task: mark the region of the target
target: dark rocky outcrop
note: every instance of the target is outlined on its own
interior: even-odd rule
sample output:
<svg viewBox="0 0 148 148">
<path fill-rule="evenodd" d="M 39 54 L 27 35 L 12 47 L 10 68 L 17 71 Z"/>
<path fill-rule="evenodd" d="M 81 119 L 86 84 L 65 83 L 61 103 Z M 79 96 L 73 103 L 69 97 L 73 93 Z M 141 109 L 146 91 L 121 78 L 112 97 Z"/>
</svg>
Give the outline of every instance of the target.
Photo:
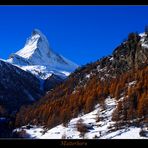
<svg viewBox="0 0 148 148">
<path fill-rule="evenodd" d="M 40 90 L 40 82 L 36 77 L 29 73 L 24 71 L 17 67 L 4 61 L 0 60 L 0 105 L 2 106 L 10 113 L 14 111 L 17 111 L 21 105 L 28 104 L 29 104 L 33 102 L 38 99 L 44 94 L 42 90 Z"/>
<path fill-rule="evenodd" d="M 65 79 L 62 79 L 61 77 L 54 74 L 53 73 L 50 77 L 45 80 L 44 85 L 44 90 L 45 92 L 50 90 L 61 84 L 63 82 L 64 82 Z"/>
</svg>

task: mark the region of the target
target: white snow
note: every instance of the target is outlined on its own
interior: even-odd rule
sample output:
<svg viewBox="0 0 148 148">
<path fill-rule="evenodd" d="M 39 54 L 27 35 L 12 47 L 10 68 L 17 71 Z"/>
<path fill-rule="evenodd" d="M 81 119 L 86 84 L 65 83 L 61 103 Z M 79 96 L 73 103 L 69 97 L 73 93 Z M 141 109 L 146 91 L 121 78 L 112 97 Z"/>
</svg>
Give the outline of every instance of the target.
<svg viewBox="0 0 148 148">
<path fill-rule="evenodd" d="M 147 35 L 143 32 L 144 33 L 140 33 L 139 36 L 144 37 Z"/>
<path fill-rule="evenodd" d="M 131 81 L 133 82 L 129 82 L 128 86 L 130 87 L 136 84 L 136 81 Z"/>
<path fill-rule="evenodd" d="M 128 128 L 123 129 L 119 130 L 118 130 L 107 135 L 101 138 L 104 139 L 148 139 L 148 138 L 144 137 L 141 137 L 139 134 L 139 133 L 141 129 L 137 127 L 130 127 Z"/>
<path fill-rule="evenodd" d="M 72 62 L 61 55 L 58 54 L 53 51 L 50 47 L 47 39 L 43 33 L 37 29 L 35 29 L 32 34 L 31 36 L 27 41 L 24 48 L 23 48 L 14 54 L 13 53 L 7 61 L 9 61 L 8 62 L 17 66 L 21 68 L 26 71 L 28 71 L 43 79 L 45 79 L 49 77 L 52 73 L 51 71 L 56 72 L 54 73 L 59 73 L 59 75 L 64 75 L 65 77 L 67 76 L 78 67 L 78 65 Z"/>
<path fill-rule="evenodd" d="M 111 56 L 110 61 L 113 61 L 115 59 L 112 57 Z"/>
<path fill-rule="evenodd" d="M 90 78 L 90 74 L 88 74 L 87 73 L 86 78 Z"/>
<path fill-rule="evenodd" d="M 21 57 L 28 59 L 31 58 L 32 55 L 35 54 L 36 50 L 38 50 L 38 53 L 36 54 L 42 54 L 42 53 L 47 54 L 49 53 L 49 44 L 47 38 L 46 39 L 45 35 L 42 34 L 41 31 L 37 30 L 39 29 L 34 29 L 32 33 L 32 36 L 28 39 L 27 40 L 27 41 L 24 48 L 23 48 L 17 52 L 15 53 Z M 36 48 L 41 48 L 39 49 Z M 41 50 L 41 53 L 40 52 Z"/>
<path fill-rule="evenodd" d="M 35 75 L 35 76 L 40 78 L 42 79 L 46 79 L 52 75 L 53 74 L 57 75 L 63 78 L 64 78 L 70 75 L 70 72 L 58 69 L 54 69 L 56 68 L 49 66 L 45 66 L 36 65 L 32 66 L 22 66 L 21 68 L 26 71 L 30 72 Z"/>
<path fill-rule="evenodd" d="M 106 67 L 105 67 L 101 69 L 100 68 L 100 64 L 97 68 L 98 72 L 104 72 L 106 69 Z"/>
<path fill-rule="evenodd" d="M 142 46 L 142 47 L 147 48 L 148 48 L 148 44 L 143 43 Z"/>
<path fill-rule="evenodd" d="M 24 129 L 26 130 L 27 134 L 28 134 L 34 139 L 64 139 L 62 138 L 71 139 L 95 139 L 93 138 L 102 139 L 148 139 L 148 138 L 139 136 L 140 128 L 136 127 L 126 127 L 123 129 L 118 130 L 114 131 L 110 131 L 110 127 L 113 127 L 114 129 L 114 122 L 111 120 L 113 111 L 116 107 L 117 101 L 113 98 L 108 97 L 107 99 L 106 97 L 105 103 L 104 110 L 98 103 L 95 107 L 94 111 L 91 112 L 87 114 L 83 115 L 83 113 L 76 118 L 73 119 L 69 122 L 67 127 L 64 127 L 62 124 L 55 127 L 51 129 L 47 129 L 45 130 L 41 125 L 40 127 L 34 126 L 33 128 L 27 129 L 24 128 L 26 127 L 25 126 L 19 129 L 15 129 L 18 130 Z M 80 132 L 76 130 L 78 129 L 76 127 L 77 121 L 80 119 L 82 119 L 84 124 L 90 127 L 93 127 L 82 137 L 80 136 Z M 96 120 L 98 116 L 103 119 L 97 122 Z"/>
<path fill-rule="evenodd" d="M 142 44 L 141 43 L 142 47 L 147 48 L 148 48 L 148 41 L 145 41 L 145 39 L 147 35 L 148 34 L 142 33 L 138 34 L 142 37 L 141 38 L 140 40 Z"/>
</svg>

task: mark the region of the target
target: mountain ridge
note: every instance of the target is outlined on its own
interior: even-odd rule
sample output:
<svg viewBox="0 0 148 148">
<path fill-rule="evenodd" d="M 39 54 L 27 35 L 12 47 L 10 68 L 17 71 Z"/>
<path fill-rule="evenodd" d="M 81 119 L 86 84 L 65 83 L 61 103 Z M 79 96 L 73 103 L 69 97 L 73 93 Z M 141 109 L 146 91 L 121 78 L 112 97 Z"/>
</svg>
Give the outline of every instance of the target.
<svg viewBox="0 0 148 148">
<path fill-rule="evenodd" d="M 24 104 L 28 104 L 33 102 L 41 97 L 44 93 L 40 88 L 40 81 L 33 75 L 11 64 L 4 60 L 0 60 L 0 89 L 1 87 L 0 96 L 0 105 L 4 105 L 3 106 L 10 114 L 14 111 L 18 110 L 20 106 Z M 10 93 L 7 93 L 8 92 Z"/>
<path fill-rule="evenodd" d="M 6 136 L 7 137 L 11 136 L 11 132 L 15 118 L 16 114 L 22 105 L 28 105 L 38 100 L 49 91 L 55 87 L 63 82 L 73 70 L 79 66 L 76 64 L 56 53 L 50 48 L 48 41 L 46 37 L 42 32 L 37 29 L 34 29 L 31 35 L 27 40 L 24 47 L 20 50 L 15 53 L 11 54 L 8 60 L 0 59 L 0 127 L 0 137 Z M 2 129 L 4 125 L 5 129 Z"/>
<path fill-rule="evenodd" d="M 34 29 L 31 36 L 27 40 L 25 46 L 14 54 L 10 55 L 9 59 L 6 61 L 10 62 L 10 63 L 18 66 L 24 70 L 28 71 L 41 78 L 42 79 L 46 79 L 51 75 L 48 75 L 54 73 L 54 71 L 58 72 L 58 75 L 63 77 L 65 76 L 66 77 L 73 71 L 78 67 L 78 65 L 72 62 L 61 55 L 60 55 L 52 50 L 46 37 L 40 30 L 36 29 Z"/>
<path fill-rule="evenodd" d="M 113 128 L 117 127 L 118 129 L 122 128 L 126 125 L 131 126 L 141 126 L 146 124 L 147 118 L 147 111 L 146 109 L 148 106 L 146 99 L 147 99 L 147 76 L 148 54 L 148 50 L 146 46 L 142 47 L 145 43 L 147 46 L 147 35 L 145 35 L 144 40 L 136 33 L 129 33 L 127 40 L 120 45 L 114 50 L 112 55 L 103 58 L 95 62 L 91 63 L 79 68 L 69 76 L 69 77 L 66 81 L 44 96 L 40 101 L 36 103 L 32 106 L 25 108 L 23 107 L 17 115 L 16 122 L 16 126 L 21 126 L 25 125 L 30 124 L 47 127 L 49 129 L 58 125 L 61 124 L 66 127 L 69 123 L 70 120 L 77 117 L 90 112 L 93 111 L 94 107 L 98 102 L 102 109 L 105 110 L 105 99 L 109 97 L 113 98 L 118 101 L 116 108 L 112 114 L 112 118 L 111 120 L 115 121 Z M 28 111 L 28 112 L 32 111 L 32 115 L 25 114 L 25 120 L 21 122 L 21 115 Z M 36 113 L 40 114 L 40 121 L 36 117 Z M 100 122 L 102 119 L 98 117 Z M 120 115 L 117 114 L 120 112 Z M 53 109 L 56 108 L 56 110 Z"/>
</svg>

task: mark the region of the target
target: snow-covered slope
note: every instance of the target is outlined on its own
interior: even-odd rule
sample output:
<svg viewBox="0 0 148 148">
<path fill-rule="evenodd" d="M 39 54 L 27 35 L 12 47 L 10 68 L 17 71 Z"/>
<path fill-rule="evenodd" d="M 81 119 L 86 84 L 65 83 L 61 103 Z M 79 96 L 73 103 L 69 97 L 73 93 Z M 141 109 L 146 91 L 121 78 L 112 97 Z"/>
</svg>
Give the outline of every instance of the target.
<svg viewBox="0 0 148 148">
<path fill-rule="evenodd" d="M 40 139 L 89 139 L 148 139 L 148 129 L 145 128 L 145 129 L 147 133 L 147 137 L 141 137 L 139 134 L 142 128 L 138 127 L 128 126 L 122 129 L 116 129 L 115 122 L 112 121 L 112 114 L 118 102 L 113 98 L 109 97 L 105 99 L 105 107 L 103 108 L 99 105 L 100 104 L 96 105 L 95 110 L 87 114 L 83 115 L 79 115 L 79 117 L 73 119 L 68 123 L 67 127 L 63 126 L 63 124 L 57 126 L 51 129 L 44 128 L 43 126 L 29 126 L 32 128 L 28 128 L 25 126 L 22 127 L 14 130 L 14 132 L 16 131 L 18 132 L 25 131 L 25 138 Z M 82 122 L 88 129 L 88 131 L 82 136 L 80 132 L 77 129 L 77 124 L 80 119 L 84 122 Z M 98 116 L 102 120 L 98 121 Z M 121 99 L 119 101 L 123 99 L 121 97 Z"/>
<path fill-rule="evenodd" d="M 119 46 L 114 50 L 112 55 L 101 59 L 95 62 L 78 69 L 73 73 L 71 75 L 63 85 L 62 90 L 60 86 L 58 90 L 62 92 L 56 91 L 50 92 L 46 95 L 45 102 L 38 103 L 28 109 L 29 112 L 30 110 L 35 113 L 30 118 L 28 114 L 24 115 L 23 109 L 19 114 L 18 119 L 23 122 L 22 114 L 28 119 L 24 122 L 17 126 L 23 126 L 20 128 L 15 130 L 18 135 L 24 137 L 20 134 L 24 134 L 26 138 L 49 139 L 59 139 L 63 138 L 70 139 L 80 139 L 84 138 L 93 139 L 93 138 L 100 139 L 147 139 L 148 137 L 148 127 L 142 128 L 147 125 L 145 123 L 146 115 L 146 104 L 143 105 L 140 112 L 144 112 L 141 116 L 136 115 L 139 113 L 135 108 L 140 108 L 138 105 L 137 100 L 145 100 L 146 92 L 140 90 L 147 90 L 146 84 L 148 84 L 146 80 L 147 68 L 147 64 L 148 50 L 143 45 L 147 43 L 148 38 L 143 34 L 141 39 L 135 34 L 131 34 L 131 40 L 130 38 L 125 42 Z M 92 105 L 93 98 L 96 106 L 93 111 L 89 113 L 84 115 L 81 111 L 87 112 L 86 108 Z M 41 107 L 41 106 L 47 111 L 43 113 L 41 109 L 34 109 L 36 106 Z M 51 100 L 56 99 L 54 98 L 58 98 L 58 103 L 53 104 Z M 55 111 L 56 105 L 61 106 L 58 104 L 67 104 L 62 107 L 58 107 Z M 40 119 L 36 118 L 36 112 L 40 112 Z M 136 38 L 136 47 L 133 43 L 133 37 Z M 59 117 L 60 120 L 57 122 L 55 117 Z M 81 128 L 78 127 L 81 118 Z M 37 126 L 30 126 L 30 124 L 39 125 Z M 56 97 L 50 97 L 54 94 L 56 94 Z M 139 97 L 145 95 L 142 99 Z M 35 124 L 34 121 L 35 118 L 37 121 Z M 55 128 L 46 128 L 51 126 Z M 133 68 L 135 69 L 138 71 L 133 71 Z M 107 94 L 108 98 L 104 98 Z M 116 97 L 112 99 L 110 96 Z M 46 120 L 42 120 L 42 118 L 46 118 Z M 64 125 L 60 124 L 64 121 Z M 96 97 L 99 100 L 96 102 Z M 69 109 L 72 113 L 70 115 Z M 69 108 L 66 111 L 65 108 Z M 102 98 L 103 102 L 100 101 Z M 67 83 L 69 85 L 67 88 Z M 95 103 L 101 102 L 99 104 Z M 71 115 L 73 113 L 76 115 Z M 64 120 L 63 118 L 68 118 Z M 71 91 L 69 91 L 70 87 Z M 68 91 L 64 91 L 67 89 Z M 60 94 L 58 97 L 58 93 Z M 62 93 L 62 97 L 60 96 Z"/>
<path fill-rule="evenodd" d="M 65 77 L 70 74 L 70 72 L 74 71 L 78 66 L 78 65 L 74 63 L 60 55 L 54 52 L 50 47 L 47 39 L 43 33 L 39 30 L 38 29 L 34 29 L 31 36 L 26 42 L 25 47 L 20 50 L 14 54 L 11 55 L 7 61 L 13 64 L 22 68 L 23 70 L 28 71 L 41 78 L 44 79 L 48 78 L 52 73 Z"/>
<path fill-rule="evenodd" d="M 141 36 L 141 40 L 140 40 L 142 44 L 141 43 L 142 47 L 147 48 L 148 48 L 148 41 L 147 34 L 145 33 L 140 33 L 139 35 Z"/>
</svg>

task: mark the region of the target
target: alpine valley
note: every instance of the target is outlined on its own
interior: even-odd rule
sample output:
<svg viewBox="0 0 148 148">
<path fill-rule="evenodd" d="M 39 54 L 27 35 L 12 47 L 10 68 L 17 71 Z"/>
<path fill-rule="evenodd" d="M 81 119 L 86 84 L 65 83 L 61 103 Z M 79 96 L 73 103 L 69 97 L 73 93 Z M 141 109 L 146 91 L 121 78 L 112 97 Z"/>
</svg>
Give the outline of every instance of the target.
<svg viewBox="0 0 148 148">
<path fill-rule="evenodd" d="M 38 29 L 34 29 L 31 35 L 27 40 L 25 45 L 22 49 L 15 53 L 10 55 L 9 59 L 7 60 L 0 59 L 0 137 L 7 137 L 11 136 L 7 132 L 7 128 L 10 123 L 9 132 L 13 129 L 16 112 L 18 112 L 19 108 L 23 105 L 31 104 L 39 99 L 46 94 L 46 92 L 52 89 L 64 81 L 70 73 L 76 69 L 78 65 L 63 57 L 63 56 L 56 53 L 50 48 L 48 41 L 44 34 Z"/>
<path fill-rule="evenodd" d="M 136 33 L 130 33 L 125 41 L 118 45 L 116 49 L 113 50 L 112 54 L 102 58 L 92 63 L 87 64 L 83 66 L 79 66 L 55 52 L 50 47 L 47 39 L 43 33 L 37 29 L 34 29 L 31 36 L 27 41 L 24 48 L 13 54 L 11 54 L 8 60 L 0 60 L 0 137 L 39 139 L 148 139 L 148 56 L 148 32 L 146 31 L 140 34 Z"/>
</svg>

